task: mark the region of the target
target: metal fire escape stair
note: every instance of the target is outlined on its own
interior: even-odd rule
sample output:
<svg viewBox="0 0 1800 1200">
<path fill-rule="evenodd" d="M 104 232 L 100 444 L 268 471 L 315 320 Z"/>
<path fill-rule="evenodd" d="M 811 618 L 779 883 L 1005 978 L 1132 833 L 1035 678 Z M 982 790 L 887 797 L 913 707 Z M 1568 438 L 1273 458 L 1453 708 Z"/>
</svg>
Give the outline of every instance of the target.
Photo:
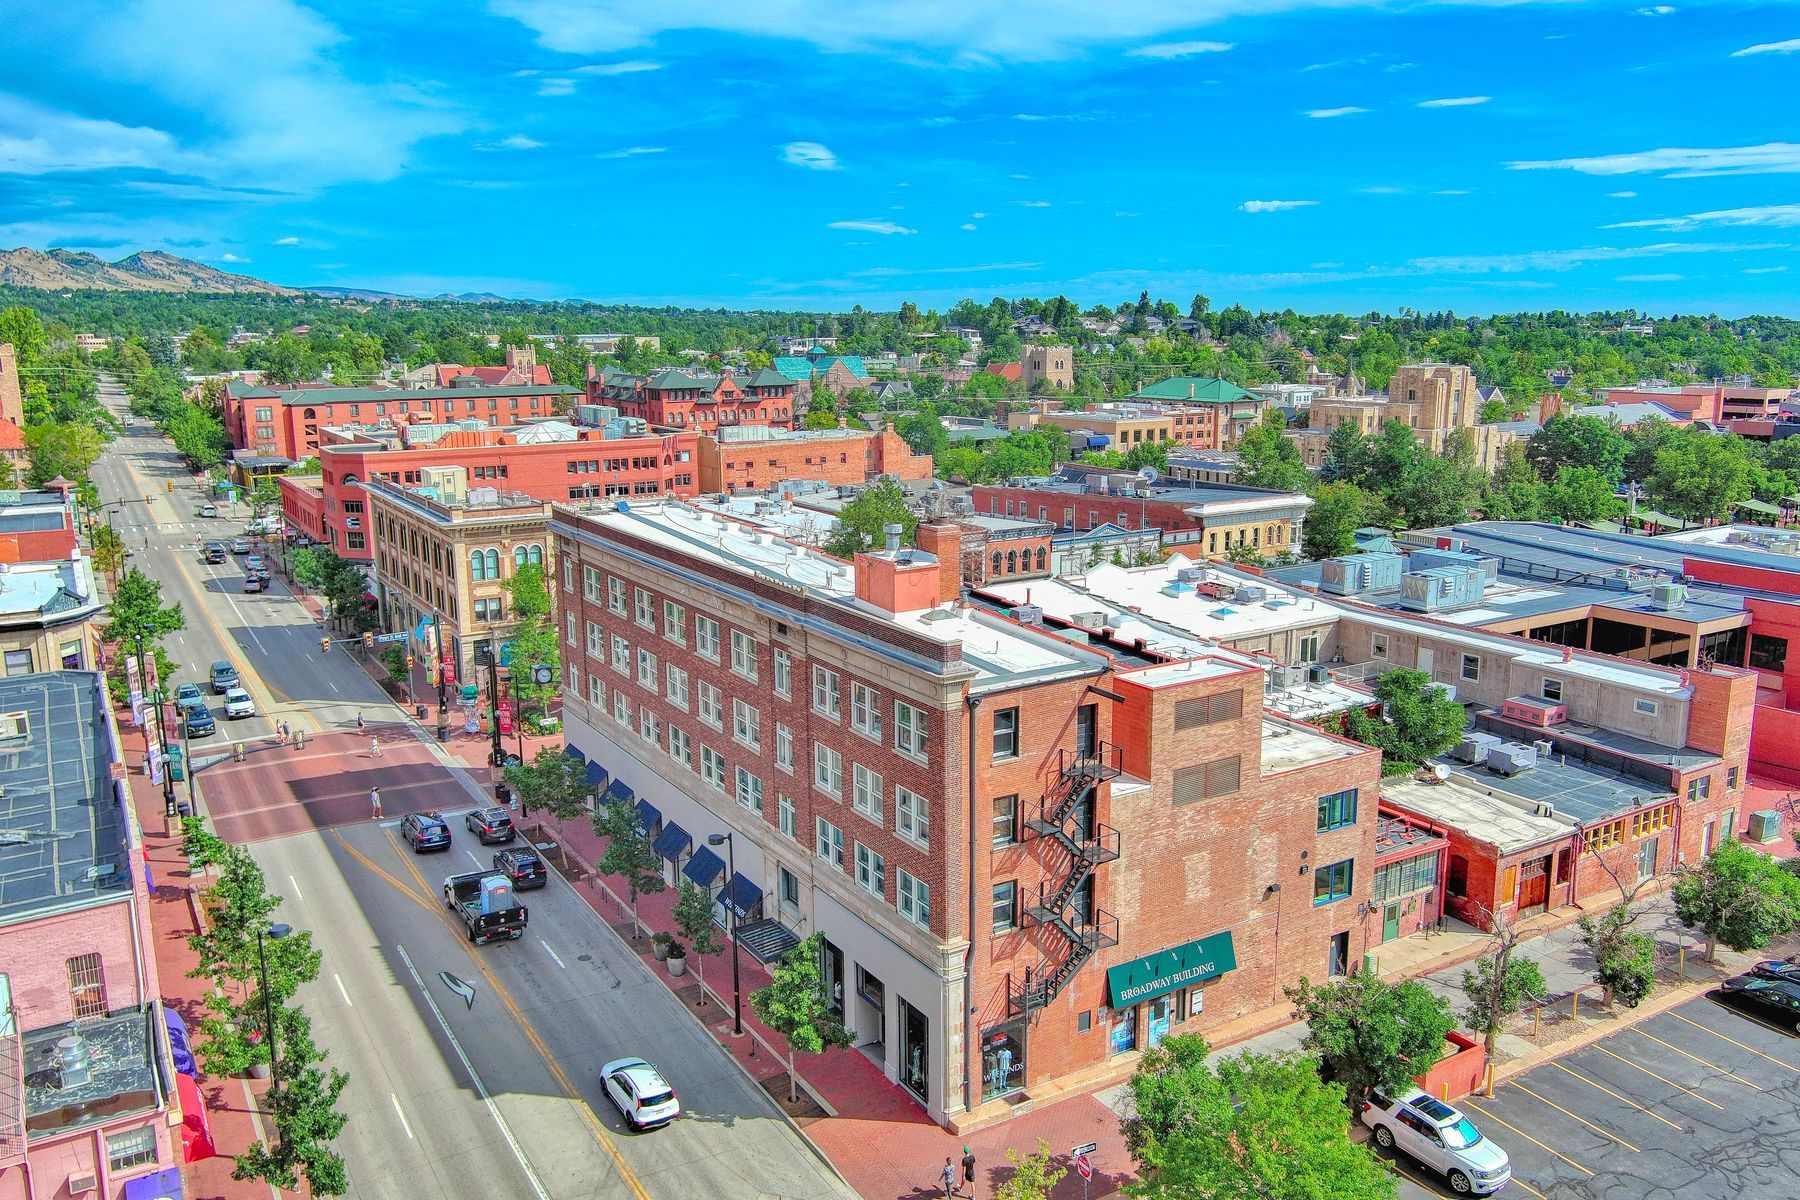
<svg viewBox="0 0 1800 1200">
<path fill-rule="evenodd" d="M 1063 751 L 1058 778 L 1040 803 L 1039 814 L 1024 821 L 1026 840 L 1045 839 L 1057 848 L 1051 879 L 1042 884 L 1037 902 L 1026 905 L 1024 915 L 1033 926 L 1053 931 L 1059 944 L 1038 973 L 1028 972 L 1025 983 L 1010 997 L 1013 1009 L 1026 1013 L 1050 1003 L 1098 950 L 1118 943 L 1118 918 L 1089 904 L 1077 909 L 1070 908 L 1096 867 L 1119 858 L 1119 832 L 1092 820 L 1092 802 L 1100 784 L 1120 774 L 1118 748 L 1102 742 L 1090 755 Z"/>
</svg>

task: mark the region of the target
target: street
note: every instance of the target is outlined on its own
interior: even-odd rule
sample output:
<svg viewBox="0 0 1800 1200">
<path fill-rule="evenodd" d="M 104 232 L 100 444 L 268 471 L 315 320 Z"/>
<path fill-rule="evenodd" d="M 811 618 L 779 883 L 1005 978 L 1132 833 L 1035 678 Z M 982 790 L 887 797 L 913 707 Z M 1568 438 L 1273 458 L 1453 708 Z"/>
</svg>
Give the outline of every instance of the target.
<svg viewBox="0 0 1800 1200">
<path fill-rule="evenodd" d="M 427 1194 L 560 1200 L 566 1197 L 848 1197 L 853 1194 L 691 1015 L 560 876 L 523 898 L 532 913 L 521 941 L 475 948 L 438 896 L 443 875 L 487 865 L 490 854 L 462 829 L 460 814 L 484 799 L 485 780 L 473 780 L 381 693 L 343 646 L 321 653 L 318 625 L 278 581 L 263 595 L 240 594 L 241 559 L 208 567 L 195 549 L 195 537 L 229 539 L 247 517 L 202 519 L 192 477 L 159 435 L 126 414 L 123 394 L 108 380 L 100 391 L 127 429 L 93 470 L 107 514 L 134 553 L 128 562 L 162 584 L 164 601 L 181 604 L 188 626 L 165 643 L 183 682 L 201 682 L 213 661 L 232 661 L 257 705 L 257 717 L 231 722 L 211 695 L 220 733 L 193 746 L 198 762 L 244 742 L 246 760 L 212 762 L 197 773 L 203 807 L 224 837 L 249 845 L 282 903 L 278 919 L 310 931 L 323 956 L 322 974 L 301 995 L 320 1047 L 352 1078 L 342 1100 L 350 1121 L 336 1148 L 346 1157 L 353 1197 L 401 1199 Z M 600 1063 L 629 1054 L 658 1063 L 682 1099 L 683 1116 L 666 1129 L 629 1134 L 598 1083 Z M 456 835 L 449 853 L 418 859 L 393 834 L 401 814 L 443 809 Z M 305 749 L 277 744 L 273 723 L 283 720 L 310 735 Z M 368 788 L 380 784 L 387 821 L 369 821 Z M 357 714 L 383 734 L 383 755 L 373 757 Z M 445 983 L 445 973 L 474 989 L 471 1003 Z"/>
</svg>

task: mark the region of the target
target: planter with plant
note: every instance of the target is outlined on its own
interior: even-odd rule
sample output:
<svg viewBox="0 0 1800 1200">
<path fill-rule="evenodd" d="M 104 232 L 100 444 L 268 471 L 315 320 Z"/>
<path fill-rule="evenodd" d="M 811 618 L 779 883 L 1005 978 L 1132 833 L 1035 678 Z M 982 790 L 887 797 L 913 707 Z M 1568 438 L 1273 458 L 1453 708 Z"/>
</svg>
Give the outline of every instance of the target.
<svg viewBox="0 0 1800 1200">
<path fill-rule="evenodd" d="M 670 945 L 673 939 L 671 933 L 659 931 L 651 936 L 651 945 L 654 958 L 658 961 L 664 961 L 669 957 Z"/>
<path fill-rule="evenodd" d="M 670 941 L 668 948 L 666 960 L 670 976 L 680 976 L 686 973 L 686 950 L 682 943 L 675 941 Z"/>
</svg>

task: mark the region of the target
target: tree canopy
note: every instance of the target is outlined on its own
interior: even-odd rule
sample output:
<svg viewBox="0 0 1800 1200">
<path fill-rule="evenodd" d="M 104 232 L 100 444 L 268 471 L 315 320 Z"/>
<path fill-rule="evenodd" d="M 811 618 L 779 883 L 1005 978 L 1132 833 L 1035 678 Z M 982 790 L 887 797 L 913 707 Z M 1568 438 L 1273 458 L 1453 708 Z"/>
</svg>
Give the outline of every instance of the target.
<svg viewBox="0 0 1800 1200">
<path fill-rule="evenodd" d="M 1404 774 L 1454 746 L 1466 728 L 1467 714 L 1463 707 L 1442 689 L 1433 686 L 1428 672 L 1396 667 L 1380 676 L 1371 689 L 1382 703 L 1384 716 L 1375 719 L 1354 708 L 1345 715 L 1343 729 L 1351 738 L 1382 750 L 1384 774 Z"/>
</svg>

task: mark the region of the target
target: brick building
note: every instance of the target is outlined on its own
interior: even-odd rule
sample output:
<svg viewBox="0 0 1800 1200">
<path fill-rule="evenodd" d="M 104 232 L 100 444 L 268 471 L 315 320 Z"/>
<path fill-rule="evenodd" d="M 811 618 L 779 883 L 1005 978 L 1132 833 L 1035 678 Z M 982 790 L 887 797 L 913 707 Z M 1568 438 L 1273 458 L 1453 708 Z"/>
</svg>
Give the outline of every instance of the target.
<svg viewBox="0 0 1800 1200">
<path fill-rule="evenodd" d="M 474 424 L 454 426 L 343 427 L 321 430 L 321 475 L 280 477 L 284 515 L 291 526 L 351 561 L 371 563 L 363 482 L 380 479 L 404 486 L 424 486 L 430 468 L 463 467 L 468 487 L 488 487 L 541 500 L 693 495 L 697 486 L 696 435 L 690 432 L 632 433 L 630 424 L 613 421 L 602 427 L 576 426 L 558 420 L 510 429 L 493 429 Z"/>
<path fill-rule="evenodd" d="M 1231 449 L 1250 427 L 1260 422 L 1271 404 L 1269 400 L 1221 379 L 1198 377 L 1174 377 L 1142 388 L 1127 399 L 1182 408 L 1190 418 L 1178 428 L 1177 440 L 1197 449 L 1212 450 Z"/>
<path fill-rule="evenodd" d="M 487 387 L 474 376 L 459 376 L 444 388 L 404 389 L 312 385 L 294 388 L 273 388 L 233 381 L 225 385 L 223 422 L 231 446 L 262 456 L 275 456 L 297 462 L 318 453 L 321 430 L 335 425 L 433 423 L 472 420 L 491 426 L 503 426 L 551 416 L 582 394 L 576 389 L 551 385 Z"/>
<path fill-rule="evenodd" d="M 471 377 L 487 387 L 549 386 L 554 383 L 548 367 L 537 362 L 536 347 L 534 343 L 522 347 L 508 346 L 505 351 L 505 364 L 500 366 L 467 366 L 449 363 L 431 363 L 407 371 L 401 375 L 401 386 L 411 389 L 449 388 L 457 378 Z"/>
<path fill-rule="evenodd" d="M 171 1122 L 176 1091 L 200 1105 L 191 1076 L 178 1074 L 160 1001 L 156 959 L 149 944 L 148 879 L 139 868 L 141 851 L 123 772 L 123 758 L 103 680 L 97 672 L 65 671 L 0 678 L 0 710 L 6 711 L 8 751 L 0 765 L 0 826 L 8 829 L 0 917 L 0 1067 L 8 1084 L 0 1089 L 0 1200 L 79 1195 L 121 1200 L 151 1177 L 165 1182 L 183 1160 L 183 1144 Z"/>
<path fill-rule="evenodd" d="M 833 485 L 857 485 L 883 474 L 907 481 L 931 478 L 933 462 L 929 456 L 917 455 L 890 426 L 880 431 L 842 429 L 801 431 L 774 426 L 751 425 L 722 428 L 698 438 L 696 446 L 698 490 L 709 493 L 767 489 L 787 479 L 820 480 Z"/>
<path fill-rule="evenodd" d="M 1074 388 L 1073 351 L 1071 346 L 1058 344 L 1033 344 L 1024 349 L 1021 362 L 1021 378 L 1028 391 L 1036 392 L 1051 386 L 1068 392 Z"/>
<path fill-rule="evenodd" d="M 879 551 L 846 563 L 686 505 L 651 502 L 590 511 L 558 506 L 553 517 L 565 657 L 567 743 L 597 768 L 612 801 L 635 803 L 669 875 L 708 885 L 740 916 L 745 947 L 771 959 L 805 932 L 824 935 L 826 983 L 856 1041 L 936 1119 L 952 1125 L 975 1108 L 998 1112 L 1027 1089 L 1095 1067 L 1127 1073 L 1142 1049 L 1177 1031 L 1206 1031 L 1279 1001 L 1282 983 L 1346 971 L 1374 934 L 1358 888 L 1374 869 L 1379 757 L 1374 751 L 1264 711 L 1265 663 L 1216 646 L 1168 663 L 1127 643 L 1090 644 L 1040 626 L 1029 608 L 962 607 L 959 534 L 923 525 L 919 549 Z M 728 880 L 706 839 L 730 833 L 739 875 Z"/>
<path fill-rule="evenodd" d="M 795 382 L 779 372 L 765 368 L 741 382 L 728 370 L 721 375 L 689 369 L 659 371 L 645 376 L 590 367 L 587 389 L 587 403 L 615 407 L 622 416 L 638 418 L 655 427 L 709 433 L 728 427 L 753 425 L 792 429 L 796 418 Z"/>
</svg>

